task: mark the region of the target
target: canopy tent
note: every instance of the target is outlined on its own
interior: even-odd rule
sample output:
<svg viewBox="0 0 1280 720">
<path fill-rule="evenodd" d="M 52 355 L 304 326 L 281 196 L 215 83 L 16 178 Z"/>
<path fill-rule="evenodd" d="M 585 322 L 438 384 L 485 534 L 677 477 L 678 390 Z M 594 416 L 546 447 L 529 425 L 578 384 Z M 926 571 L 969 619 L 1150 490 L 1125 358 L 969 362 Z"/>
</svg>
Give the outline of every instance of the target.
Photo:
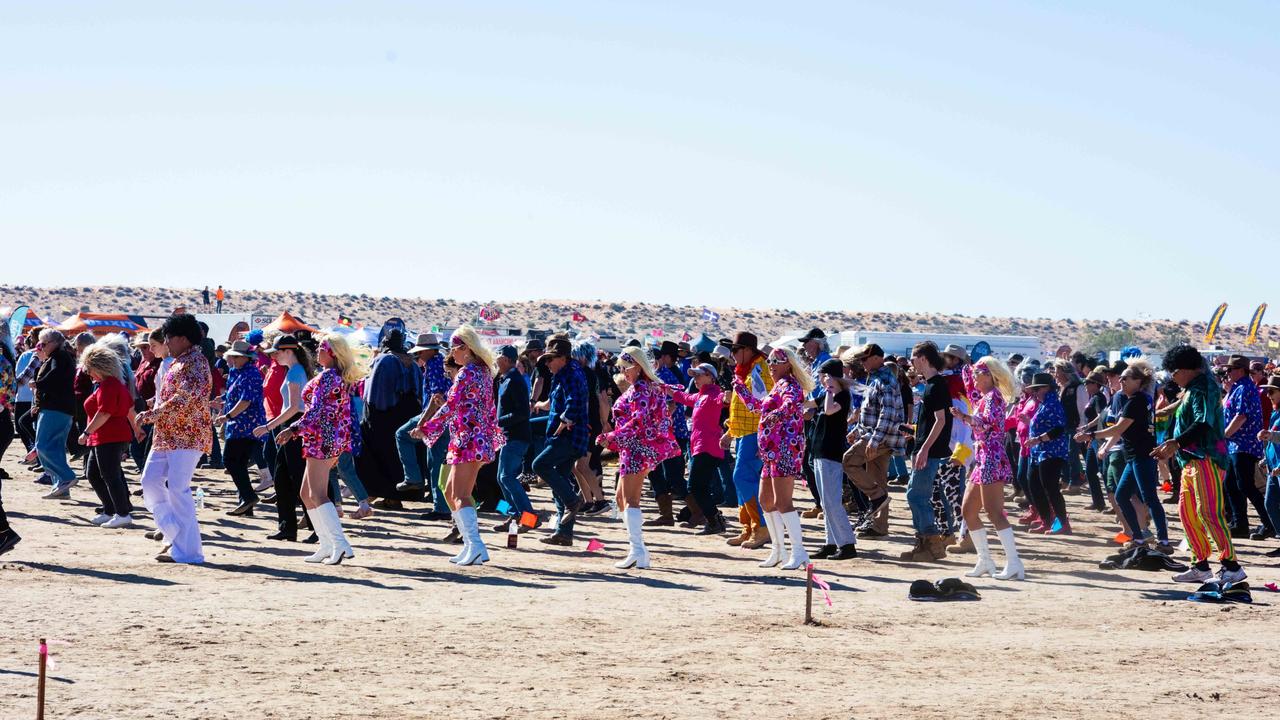
<svg viewBox="0 0 1280 720">
<path fill-rule="evenodd" d="M 125 332 L 132 335 L 149 330 L 142 316 L 121 314 L 95 313 L 77 313 L 66 320 L 56 328 L 70 339 L 82 332 L 89 332 L 98 337 L 113 333 Z"/>
<path fill-rule="evenodd" d="M 378 341 L 378 331 L 372 329 L 368 327 L 363 327 L 352 332 L 346 335 L 349 343 L 367 346 L 375 346 Z"/>
<path fill-rule="evenodd" d="M 704 333 L 700 333 L 691 343 L 691 348 L 696 352 L 712 352 L 718 343 Z"/>
<path fill-rule="evenodd" d="M 301 331 L 307 331 L 313 333 L 320 332 L 315 328 L 310 326 L 302 322 L 293 316 L 288 312 L 284 310 L 278 318 L 262 329 L 266 333 L 293 333 Z"/>
</svg>

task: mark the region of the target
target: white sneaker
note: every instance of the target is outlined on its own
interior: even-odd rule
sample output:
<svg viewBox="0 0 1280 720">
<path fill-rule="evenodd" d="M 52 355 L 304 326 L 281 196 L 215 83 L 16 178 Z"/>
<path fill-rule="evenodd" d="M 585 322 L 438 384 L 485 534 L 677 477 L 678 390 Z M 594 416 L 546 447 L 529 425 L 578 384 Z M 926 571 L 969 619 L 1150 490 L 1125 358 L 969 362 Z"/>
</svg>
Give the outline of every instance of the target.
<svg viewBox="0 0 1280 720">
<path fill-rule="evenodd" d="M 94 525 L 102 525 L 112 519 L 114 517 L 112 515 L 101 513 L 92 518 L 91 521 Z"/>
<path fill-rule="evenodd" d="M 1242 566 L 1236 570 L 1229 570 L 1224 567 L 1219 570 L 1217 575 L 1219 582 L 1223 584 L 1230 583 L 1237 583 L 1243 581 L 1248 577 Z"/>
<path fill-rule="evenodd" d="M 1214 576 L 1212 572 L 1208 570 L 1202 570 L 1193 566 L 1185 572 L 1176 575 L 1172 578 L 1174 582 L 1191 583 L 1201 584 L 1213 580 Z"/>
<path fill-rule="evenodd" d="M 42 499 L 68 499 L 70 485 L 62 485 L 54 487 L 48 494 L 42 496 Z"/>
<path fill-rule="evenodd" d="M 259 483 L 253 488 L 255 493 L 261 494 L 274 486 L 274 480 L 270 471 L 264 468 L 258 469 Z"/>
<path fill-rule="evenodd" d="M 119 515 L 113 517 L 102 525 L 102 527 L 115 529 L 131 527 L 133 523 L 132 517 L 127 515 Z"/>
</svg>

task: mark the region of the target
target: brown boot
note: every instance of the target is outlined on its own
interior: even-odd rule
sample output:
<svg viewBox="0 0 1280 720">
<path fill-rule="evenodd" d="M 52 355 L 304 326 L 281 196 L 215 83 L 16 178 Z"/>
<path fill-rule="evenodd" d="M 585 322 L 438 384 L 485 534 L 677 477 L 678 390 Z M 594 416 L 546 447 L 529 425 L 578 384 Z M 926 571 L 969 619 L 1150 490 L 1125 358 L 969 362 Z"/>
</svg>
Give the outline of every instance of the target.
<svg viewBox="0 0 1280 720">
<path fill-rule="evenodd" d="M 742 531 L 740 535 L 727 539 L 726 544 L 733 546 L 739 546 L 751 538 L 752 517 L 746 505 L 739 507 L 739 521 L 742 526 Z"/>
<path fill-rule="evenodd" d="M 929 552 L 933 560 L 940 560 L 946 557 L 947 553 L 947 545 L 945 544 L 944 537 L 940 535 L 927 536 L 925 543 L 926 550 Z"/>
<path fill-rule="evenodd" d="M 688 528 L 694 528 L 701 527 L 707 523 L 707 518 L 692 495 L 687 495 L 684 500 L 689 512 L 689 519 L 681 523 L 681 527 Z"/>
<path fill-rule="evenodd" d="M 963 539 L 956 545 L 950 548 L 950 552 L 953 554 L 963 554 L 976 553 L 976 550 L 970 537 L 967 532 Z"/>
<path fill-rule="evenodd" d="M 752 533 L 752 537 L 749 541 L 742 543 L 742 547 L 748 549 L 758 549 L 769 543 L 771 539 L 767 529 L 763 524 L 754 526 Z"/>
<path fill-rule="evenodd" d="M 660 495 L 656 498 L 659 509 L 659 516 L 643 522 L 643 526 L 648 527 L 672 526 L 675 524 L 672 512 L 673 503 L 672 496 L 669 492 Z"/>
<path fill-rule="evenodd" d="M 946 533 L 941 536 L 944 547 L 950 547 L 957 544 L 957 541 L 955 535 L 951 533 Z"/>
<path fill-rule="evenodd" d="M 801 513 L 801 517 L 807 519 L 813 519 L 822 517 L 822 509 L 816 506 Z"/>
<path fill-rule="evenodd" d="M 906 561 L 916 561 L 918 555 L 924 547 L 924 540 L 922 536 L 916 533 L 914 544 L 910 550 L 900 553 L 899 558 Z"/>
</svg>

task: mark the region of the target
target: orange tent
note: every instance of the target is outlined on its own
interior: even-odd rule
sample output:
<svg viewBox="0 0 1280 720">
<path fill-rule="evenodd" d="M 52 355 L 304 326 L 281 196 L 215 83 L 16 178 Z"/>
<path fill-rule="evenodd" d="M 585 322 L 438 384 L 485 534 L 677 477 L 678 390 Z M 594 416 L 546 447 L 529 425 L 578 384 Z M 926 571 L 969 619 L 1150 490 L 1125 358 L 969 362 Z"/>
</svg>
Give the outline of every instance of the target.
<svg viewBox="0 0 1280 720">
<path fill-rule="evenodd" d="M 290 314 L 289 312 L 285 311 L 275 320 L 267 326 L 263 328 L 264 332 L 292 333 L 304 330 L 313 333 L 317 333 L 320 331 L 300 321 Z"/>
<path fill-rule="evenodd" d="M 131 335 L 148 330 L 144 320 L 139 316 L 132 316 L 124 314 L 89 313 L 77 313 L 60 324 L 57 329 L 69 338 L 86 331 L 100 337 L 109 333 L 127 332 Z"/>
</svg>

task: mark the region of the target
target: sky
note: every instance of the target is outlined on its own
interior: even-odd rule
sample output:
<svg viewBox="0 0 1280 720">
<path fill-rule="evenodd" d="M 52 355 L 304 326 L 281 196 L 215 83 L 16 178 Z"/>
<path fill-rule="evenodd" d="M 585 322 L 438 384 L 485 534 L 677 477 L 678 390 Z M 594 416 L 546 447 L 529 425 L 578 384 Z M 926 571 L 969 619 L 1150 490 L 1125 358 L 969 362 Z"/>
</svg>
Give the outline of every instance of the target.
<svg viewBox="0 0 1280 720">
<path fill-rule="evenodd" d="M 497 301 L 545 298 L 824 310 L 935 312 L 1034 317 L 1207 319 L 1218 302 L 1232 303 L 1225 322 L 1247 322 L 1254 306 L 1270 300 L 1279 225 L 1280 2 L 1087 2 L 533 2 L 23 2 L 0 0 L 0 248 L 0 285 L 148 285 L 245 288 Z"/>
</svg>

